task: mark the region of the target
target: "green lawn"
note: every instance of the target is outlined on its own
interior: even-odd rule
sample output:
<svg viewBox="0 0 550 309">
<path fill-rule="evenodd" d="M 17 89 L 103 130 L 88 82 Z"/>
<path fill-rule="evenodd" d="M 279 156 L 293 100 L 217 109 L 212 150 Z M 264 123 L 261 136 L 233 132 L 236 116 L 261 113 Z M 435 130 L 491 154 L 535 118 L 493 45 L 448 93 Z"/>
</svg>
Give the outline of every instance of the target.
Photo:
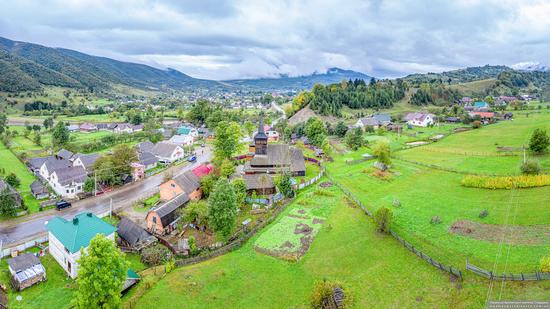
<svg viewBox="0 0 550 309">
<path fill-rule="evenodd" d="M 181 306 L 189 308 L 298 308 L 306 306 L 315 281 L 325 278 L 340 281 L 347 287 L 355 300 L 355 308 L 386 308 L 435 307 L 450 308 L 481 307 L 486 299 L 489 282 L 469 274 L 463 283 L 450 282 L 447 274 L 436 269 L 409 252 L 390 236 L 384 236 L 375 232 L 372 222 L 357 208 L 349 207 L 340 191 L 334 187 L 327 189 L 336 196 L 316 196 L 316 203 L 326 205 L 331 210 L 307 253 L 298 262 L 289 262 L 259 253 L 254 250 L 254 244 L 291 212 L 313 200 L 308 194 L 318 188 L 313 186 L 301 193 L 297 200 L 282 213 L 277 220 L 249 241 L 240 249 L 211 260 L 177 269 L 162 279 L 137 302 L 137 308 L 159 308 Z M 502 290 L 502 299 L 545 299 L 550 283 L 507 283 Z M 500 284 L 498 292 L 490 293 L 490 299 L 499 298 Z"/>
<path fill-rule="evenodd" d="M 5 170 L 5 175 L 9 175 L 10 173 L 14 173 L 20 179 L 21 183 L 19 188 L 17 188 L 21 195 L 30 212 L 34 212 L 38 211 L 39 203 L 30 192 L 30 185 L 36 178 L 27 168 L 4 144 L 0 143 L 0 167 Z"/>
</svg>

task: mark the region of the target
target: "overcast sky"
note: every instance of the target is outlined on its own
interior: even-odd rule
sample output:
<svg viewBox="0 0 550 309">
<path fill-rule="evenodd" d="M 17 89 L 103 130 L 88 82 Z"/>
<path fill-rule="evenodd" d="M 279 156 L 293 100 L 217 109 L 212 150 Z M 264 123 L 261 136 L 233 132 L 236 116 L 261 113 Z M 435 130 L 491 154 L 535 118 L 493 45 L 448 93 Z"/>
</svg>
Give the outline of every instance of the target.
<svg viewBox="0 0 550 309">
<path fill-rule="evenodd" d="M 1 0 L 0 36 L 15 40 L 32 42 L 54 47 L 62 47 L 117 59 L 144 63 L 159 67 L 172 67 L 194 77 L 213 79 L 224 79 L 275 76 L 279 74 L 302 75 L 335 67 L 357 70 L 377 77 L 394 77 L 416 72 L 440 71 L 468 66 L 491 64 L 511 65 L 520 62 L 550 63 L 550 1 L 486 0 L 398 1 L 368 0 L 287 0 L 281 1 L 245 0 L 239 1 L 201 0 Z"/>
</svg>

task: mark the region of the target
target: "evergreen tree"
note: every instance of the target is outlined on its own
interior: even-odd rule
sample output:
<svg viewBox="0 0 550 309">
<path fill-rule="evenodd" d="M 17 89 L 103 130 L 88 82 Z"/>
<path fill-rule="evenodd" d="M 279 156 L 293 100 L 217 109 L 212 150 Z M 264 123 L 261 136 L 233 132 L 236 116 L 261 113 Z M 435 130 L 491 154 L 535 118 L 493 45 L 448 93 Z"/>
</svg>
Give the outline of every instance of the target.
<svg viewBox="0 0 550 309">
<path fill-rule="evenodd" d="M 546 150 L 550 145 L 550 139 L 545 130 L 539 129 L 535 129 L 531 137 L 529 145 L 530 150 L 536 153 L 542 153 L 546 151 Z"/>
<path fill-rule="evenodd" d="M 209 226 L 215 231 L 226 237 L 230 234 L 234 227 L 237 213 L 237 198 L 233 187 L 226 178 L 220 178 L 216 183 L 213 190 L 208 199 L 209 219 Z"/>
</svg>

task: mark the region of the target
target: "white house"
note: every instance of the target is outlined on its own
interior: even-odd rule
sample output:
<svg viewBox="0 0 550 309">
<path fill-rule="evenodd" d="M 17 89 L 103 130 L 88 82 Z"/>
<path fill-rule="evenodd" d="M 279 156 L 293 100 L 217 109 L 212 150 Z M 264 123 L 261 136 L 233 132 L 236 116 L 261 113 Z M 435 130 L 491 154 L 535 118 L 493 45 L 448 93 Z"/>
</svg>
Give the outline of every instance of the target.
<svg viewBox="0 0 550 309">
<path fill-rule="evenodd" d="M 136 132 L 143 131 L 143 124 L 135 125 L 127 123 L 121 123 L 116 126 L 113 131 L 116 133 L 120 134 L 122 133 L 126 133 L 130 134 Z"/>
<path fill-rule="evenodd" d="M 79 266 L 78 261 L 81 255 L 81 248 L 86 252 L 91 240 L 98 234 L 102 234 L 113 241 L 115 240 L 115 232 L 117 229 L 91 213 L 80 213 L 69 221 L 60 217 L 56 217 L 46 223 L 46 229 L 48 230 L 49 242 L 49 252 L 67 273 L 73 279 L 77 277 Z"/>
<path fill-rule="evenodd" d="M 49 157 L 44 161 L 40 167 L 39 171 L 39 175 L 44 179 L 47 181 L 49 181 L 51 173 L 56 170 L 68 167 L 72 165 L 70 161 L 67 159 L 61 159 L 55 156 L 50 156 L 52 157 Z"/>
<path fill-rule="evenodd" d="M 193 144 L 194 140 L 193 136 L 189 135 L 173 135 L 169 140 L 169 142 L 181 146 L 189 146 Z"/>
<path fill-rule="evenodd" d="M 404 119 L 407 123 L 408 124 L 414 126 L 426 127 L 430 125 L 435 123 L 435 115 L 434 115 L 430 113 L 424 113 L 417 112 L 413 113 L 410 113 L 406 115 Z"/>
<path fill-rule="evenodd" d="M 86 170 L 80 166 L 74 166 L 70 167 L 67 167 L 54 170 L 50 175 L 48 182 L 54 191 L 59 195 L 63 197 L 70 198 L 75 198 L 79 193 L 83 192 L 83 186 L 87 176 Z"/>
<path fill-rule="evenodd" d="M 171 163 L 184 158 L 184 151 L 182 147 L 178 145 L 168 142 L 159 142 L 151 149 L 151 153 L 155 155 L 158 159 L 160 163 Z"/>
</svg>

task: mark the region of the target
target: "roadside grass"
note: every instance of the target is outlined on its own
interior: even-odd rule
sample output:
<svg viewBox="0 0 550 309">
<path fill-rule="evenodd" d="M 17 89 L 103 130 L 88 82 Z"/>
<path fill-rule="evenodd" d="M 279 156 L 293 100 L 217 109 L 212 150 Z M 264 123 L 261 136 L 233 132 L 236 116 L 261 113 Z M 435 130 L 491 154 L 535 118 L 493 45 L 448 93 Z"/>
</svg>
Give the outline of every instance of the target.
<svg viewBox="0 0 550 309">
<path fill-rule="evenodd" d="M 467 273 L 465 282 L 451 282 L 447 274 L 436 269 L 409 252 L 391 237 L 377 233 L 371 220 L 357 207 L 348 206 L 342 193 L 334 187 L 325 190 L 335 193 L 333 197 L 317 195 L 315 203 L 326 204 L 333 209 L 320 230 L 307 253 L 297 262 L 289 262 L 255 252 L 254 242 L 268 232 L 270 227 L 277 225 L 287 214 L 301 207 L 300 200 L 307 205 L 312 199 L 306 195 L 319 187 L 315 186 L 307 189 L 285 210 L 277 220 L 249 241 L 241 248 L 214 259 L 176 269 L 161 279 L 138 300 L 133 308 L 158 308 L 180 306 L 191 308 L 306 308 L 315 282 L 324 279 L 341 281 L 353 296 L 355 308 L 377 307 L 382 308 L 438 307 L 451 308 L 480 307 L 485 304 L 489 282 Z M 502 290 L 502 299 L 545 299 L 550 283 L 507 283 Z M 499 298 L 492 292 L 489 299 Z"/>
<path fill-rule="evenodd" d="M 152 207 L 158 203 L 160 199 L 160 193 L 158 193 L 154 195 L 144 200 L 143 199 L 143 203 L 137 203 L 132 207 L 134 211 L 142 213 L 144 213 L 148 212 L 151 208 Z"/>
<path fill-rule="evenodd" d="M 20 192 L 25 204 L 28 208 L 29 212 L 37 212 L 39 208 L 39 201 L 35 199 L 30 190 L 30 185 L 36 178 L 18 158 L 2 143 L 0 143 L 0 167 L 5 170 L 5 176 L 10 175 L 8 174 L 13 173 L 20 179 L 21 183 L 19 188 L 16 189 Z"/>
</svg>

